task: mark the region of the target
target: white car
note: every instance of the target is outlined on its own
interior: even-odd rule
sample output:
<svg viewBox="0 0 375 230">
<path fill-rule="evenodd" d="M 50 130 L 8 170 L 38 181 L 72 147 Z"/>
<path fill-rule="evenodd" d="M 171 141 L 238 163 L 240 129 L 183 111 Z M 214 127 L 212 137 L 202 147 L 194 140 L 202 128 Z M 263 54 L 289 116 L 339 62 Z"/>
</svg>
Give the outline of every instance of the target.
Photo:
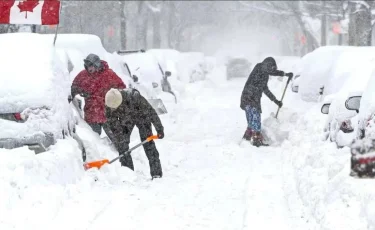
<svg viewBox="0 0 375 230">
<path fill-rule="evenodd" d="M 374 67 L 371 77 L 367 83 L 362 95 L 355 95 L 351 96 L 346 100 L 345 105 L 347 109 L 352 110 L 358 113 L 358 127 L 356 133 L 357 139 L 365 139 L 363 138 L 371 139 L 375 139 L 375 69 Z"/>
<path fill-rule="evenodd" d="M 356 121 L 356 113 L 353 112 L 346 109 L 344 103 L 346 98 L 335 98 L 336 95 L 331 95 L 331 97 L 325 99 L 321 111 L 324 114 L 328 114 L 324 130 L 324 139 L 328 139 L 332 142 L 335 142 L 337 147 L 340 148 L 351 145 L 353 139 L 355 139 L 354 126 L 357 122 Z"/>
<path fill-rule="evenodd" d="M 59 57 L 53 45 L 53 40 L 34 33 L 9 33 L 11 34 L 0 34 L 0 60 L 1 64 L 0 73 L 0 148 L 5 148 L 9 149 L 26 146 L 38 153 L 45 151 L 59 139 L 74 135 L 75 127 L 75 120 L 68 101 L 68 96 L 70 93 L 70 87 L 69 74 L 66 67 Z"/>
<path fill-rule="evenodd" d="M 329 114 L 327 121 L 326 129 L 330 131 L 330 140 L 336 142 L 337 147 L 350 146 L 353 140 L 356 139 L 356 134 L 354 131 L 358 123 L 358 117 L 356 112 L 352 110 L 348 110 L 345 102 L 346 102 L 348 98 L 355 98 L 360 97 L 365 89 L 368 82 L 372 75 L 373 67 L 375 64 L 375 56 L 372 48 L 367 49 L 363 47 L 359 48 L 351 48 L 346 51 L 341 53 L 341 55 L 337 57 L 334 68 L 331 72 L 334 76 L 330 79 L 336 79 L 341 86 L 336 93 L 330 96 L 332 99 L 329 108 Z M 323 105 L 322 112 L 324 112 L 324 107 L 327 105 Z"/>
<path fill-rule="evenodd" d="M 325 46 L 317 49 L 312 52 L 307 54 L 302 58 L 301 65 L 301 70 L 298 91 L 298 93 L 303 100 L 308 101 L 319 101 L 322 96 L 338 93 L 351 75 L 355 73 L 359 76 L 364 76 L 369 73 L 362 74 L 362 70 L 360 67 L 372 65 L 375 51 L 374 47 L 357 47 L 335 46 Z M 369 69 L 364 67 L 363 71 L 367 71 Z"/>
<path fill-rule="evenodd" d="M 168 78 L 173 74 L 169 71 L 164 71 L 161 65 L 158 60 L 153 54 L 143 50 L 137 50 L 133 51 L 119 51 L 116 53 L 120 54 L 123 61 L 125 65 L 125 63 L 129 66 L 133 79 L 135 83 L 133 86 L 142 92 L 153 106 L 153 100 L 157 100 L 159 99 L 169 104 L 169 107 L 177 103 L 177 96 L 168 80 Z"/>
<path fill-rule="evenodd" d="M 192 83 L 197 81 L 201 81 L 206 79 L 206 75 L 208 72 L 208 68 L 204 54 L 199 52 L 182 52 L 184 53 L 180 53 L 180 56 L 177 65 L 178 73 L 179 71 L 178 80 L 179 80 L 186 83 Z"/>
</svg>

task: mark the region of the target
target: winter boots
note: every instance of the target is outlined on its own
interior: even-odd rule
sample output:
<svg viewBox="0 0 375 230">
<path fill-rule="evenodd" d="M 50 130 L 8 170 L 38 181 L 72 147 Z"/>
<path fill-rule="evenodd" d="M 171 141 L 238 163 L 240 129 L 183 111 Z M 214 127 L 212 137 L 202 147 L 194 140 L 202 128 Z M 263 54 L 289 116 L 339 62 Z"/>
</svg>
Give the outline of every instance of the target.
<svg viewBox="0 0 375 230">
<path fill-rule="evenodd" d="M 264 143 L 264 138 L 261 132 L 256 132 L 252 130 L 249 128 L 248 127 L 244 134 L 243 139 L 244 139 L 251 142 L 251 144 L 257 147 L 262 146 L 269 146 L 268 144 Z"/>
<path fill-rule="evenodd" d="M 257 146 L 255 147 L 265 146 L 269 146 L 268 144 L 264 143 L 264 138 L 262 134 L 260 133 L 262 132 L 255 132 L 252 138 L 252 145 Z"/>
<path fill-rule="evenodd" d="M 243 139 L 246 139 L 244 140 L 250 141 L 252 136 L 253 131 L 249 128 L 248 127 L 244 134 Z"/>
</svg>

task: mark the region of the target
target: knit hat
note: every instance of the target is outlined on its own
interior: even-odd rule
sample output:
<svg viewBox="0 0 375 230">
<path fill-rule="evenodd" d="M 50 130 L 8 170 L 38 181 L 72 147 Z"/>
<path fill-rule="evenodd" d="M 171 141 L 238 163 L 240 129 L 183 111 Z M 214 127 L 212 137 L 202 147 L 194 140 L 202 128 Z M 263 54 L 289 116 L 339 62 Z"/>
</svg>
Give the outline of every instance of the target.
<svg viewBox="0 0 375 230">
<path fill-rule="evenodd" d="M 121 105 L 122 101 L 122 96 L 121 92 L 117 89 L 112 88 L 106 93 L 105 98 L 105 105 L 110 108 L 115 109 L 119 107 Z"/>
</svg>

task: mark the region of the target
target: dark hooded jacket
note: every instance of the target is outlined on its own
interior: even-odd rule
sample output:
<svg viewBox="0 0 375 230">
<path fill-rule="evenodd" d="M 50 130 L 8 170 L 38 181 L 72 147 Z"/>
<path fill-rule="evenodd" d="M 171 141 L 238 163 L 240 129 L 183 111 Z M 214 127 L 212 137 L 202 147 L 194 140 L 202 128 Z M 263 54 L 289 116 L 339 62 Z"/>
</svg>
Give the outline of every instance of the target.
<svg viewBox="0 0 375 230">
<path fill-rule="evenodd" d="M 254 68 L 250 74 L 242 92 L 240 106 L 244 110 L 247 105 L 254 107 L 261 113 L 262 112 L 261 107 L 261 99 L 263 92 L 267 95 L 271 101 L 275 102 L 277 101 L 276 97 L 272 94 L 267 85 L 270 75 L 275 76 L 284 76 L 284 72 L 277 69 L 276 61 L 271 57 L 267 57 L 262 63 L 258 63 Z"/>
<path fill-rule="evenodd" d="M 144 97 L 140 94 L 138 90 L 131 88 L 120 90 L 122 97 L 122 102 L 116 110 L 112 110 L 106 106 L 106 112 L 107 124 L 111 130 L 114 136 L 115 140 L 115 144 L 120 145 L 123 141 L 124 134 L 124 130 L 135 125 L 141 125 L 146 123 L 150 123 L 154 125 L 156 131 L 159 133 L 164 131 L 164 128 L 158 115 L 155 110 Z"/>
</svg>

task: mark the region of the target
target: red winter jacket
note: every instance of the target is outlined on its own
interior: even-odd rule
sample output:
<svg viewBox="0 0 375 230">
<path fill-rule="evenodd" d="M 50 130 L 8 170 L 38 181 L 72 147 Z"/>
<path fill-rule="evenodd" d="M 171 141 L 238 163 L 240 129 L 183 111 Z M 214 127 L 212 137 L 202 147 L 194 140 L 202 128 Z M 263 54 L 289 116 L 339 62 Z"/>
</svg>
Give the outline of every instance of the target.
<svg viewBox="0 0 375 230">
<path fill-rule="evenodd" d="M 110 69 L 106 61 L 101 61 L 103 67 L 101 71 L 90 74 L 85 70 L 81 71 L 74 80 L 72 84 L 71 90 L 71 94 L 73 98 L 78 94 L 87 94 L 87 97 L 85 97 L 85 104 L 84 109 L 85 117 L 85 121 L 89 123 L 102 123 L 106 122 L 105 109 L 105 96 L 108 90 L 112 88 L 124 89 L 126 86 L 121 79 L 117 76 L 115 72 Z"/>
</svg>

